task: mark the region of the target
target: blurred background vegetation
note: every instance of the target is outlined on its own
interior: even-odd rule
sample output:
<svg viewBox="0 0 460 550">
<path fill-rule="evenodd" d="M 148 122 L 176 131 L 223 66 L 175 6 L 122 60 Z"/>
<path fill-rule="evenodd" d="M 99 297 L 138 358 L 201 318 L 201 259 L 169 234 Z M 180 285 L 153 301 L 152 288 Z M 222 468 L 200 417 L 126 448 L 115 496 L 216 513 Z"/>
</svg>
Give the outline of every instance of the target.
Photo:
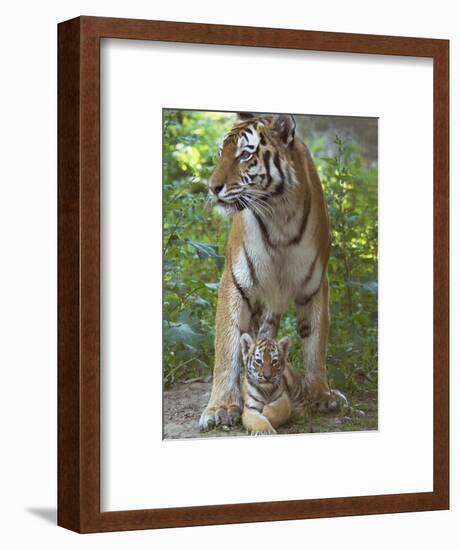
<svg viewBox="0 0 460 550">
<path fill-rule="evenodd" d="M 325 191 L 331 220 L 332 244 L 329 268 L 331 324 L 328 351 L 328 375 L 331 386 L 344 391 L 355 405 L 365 407 L 366 398 L 376 400 L 378 379 L 377 343 L 378 327 L 377 301 L 378 289 L 377 246 L 378 242 L 377 120 L 369 118 L 316 116 L 296 116 L 297 132 L 311 150 Z M 214 320 L 219 282 L 224 263 L 225 245 L 231 220 L 206 207 L 207 180 L 216 163 L 218 147 L 226 133 L 233 125 L 234 115 L 230 113 L 164 110 L 163 167 L 164 202 L 163 206 L 164 250 L 164 382 L 166 387 L 177 381 L 211 379 L 214 355 Z M 293 365 L 302 372 L 303 366 L 300 340 L 297 335 L 294 309 L 290 308 L 282 323 L 279 335 L 290 335 L 292 340 L 290 358 Z"/>
</svg>

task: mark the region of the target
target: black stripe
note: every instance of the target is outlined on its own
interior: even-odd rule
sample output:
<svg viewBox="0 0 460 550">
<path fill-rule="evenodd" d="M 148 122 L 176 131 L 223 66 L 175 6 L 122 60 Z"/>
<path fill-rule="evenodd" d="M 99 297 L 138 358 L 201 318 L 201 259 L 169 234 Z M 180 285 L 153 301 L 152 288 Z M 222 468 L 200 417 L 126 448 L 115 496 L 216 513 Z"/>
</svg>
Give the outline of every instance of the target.
<svg viewBox="0 0 460 550">
<path fill-rule="evenodd" d="M 243 249 L 246 261 L 247 264 L 249 269 L 252 283 L 253 287 L 258 285 L 258 281 L 253 262 L 252 261 L 247 251 L 245 243 L 243 241 Z"/>
<path fill-rule="evenodd" d="M 268 400 L 269 398 L 268 404 L 273 403 L 271 402 L 275 401 L 281 397 L 284 392 L 284 389 L 280 386 L 276 386 L 269 396 Z M 278 393 L 275 392 L 279 391 L 278 392 Z"/>
<path fill-rule="evenodd" d="M 319 291 L 321 287 L 322 283 L 322 278 L 321 281 L 319 285 L 315 291 L 310 294 L 305 296 L 305 297 L 298 299 L 300 300 L 295 300 L 295 304 L 299 306 L 306 306 L 311 300 Z"/>
<path fill-rule="evenodd" d="M 272 178 L 270 171 L 270 159 L 271 155 L 269 150 L 266 150 L 263 155 L 263 159 L 265 167 L 266 172 L 267 182 L 266 187 L 267 187 L 271 184 Z"/>
<path fill-rule="evenodd" d="M 225 195 L 225 199 L 230 199 L 238 196 L 242 193 L 241 192 L 238 188 L 238 190 L 230 191 Z"/>
<path fill-rule="evenodd" d="M 264 404 L 265 404 L 264 402 L 259 399 L 255 397 L 249 392 L 248 393 L 249 397 L 253 400 L 259 403 Z"/>
<path fill-rule="evenodd" d="M 233 270 L 233 268 L 231 268 L 231 273 L 233 282 L 238 291 L 245 302 L 251 314 L 252 314 L 252 308 L 250 302 L 250 301 L 244 290 L 241 286 L 237 280 Z"/>
<path fill-rule="evenodd" d="M 278 399 L 283 392 L 283 390 L 280 385 L 271 384 L 272 387 L 265 389 L 260 386 L 256 386 L 247 378 L 247 382 L 250 387 L 254 389 L 259 393 L 262 394 L 262 398 L 264 399 L 267 404 L 276 399 Z M 262 402 L 252 396 L 248 390 L 248 393 L 255 401 Z M 274 397 L 277 391 L 279 393 Z"/>
<path fill-rule="evenodd" d="M 309 270 L 304 279 L 302 285 L 303 286 L 307 285 L 311 278 L 313 274 L 314 269 L 318 260 L 320 254 L 320 250 L 319 248 L 314 259 L 309 269 Z M 321 279 L 322 281 L 322 276 Z"/>
<path fill-rule="evenodd" d="M 277 150 L 274 156 L 274 163 L 280 175 L 282 180 L 284 180 L 284 173 L 281 166 L 279 153 Z"/>
<path fill-rule="evenodd" d="M 253 406 L 249 406 L 246 404 L 243 406 L 247 409 L 254 410 L 260 413 L 263 411 L 263 408 L 261 409 L 258 408 Z"/>
<path fill-rule="evenodd" d="M 304 297 L 300 299 L 295 301 L 295 304 L 299 306 L 306 306 L 317 293 L 319 290 L 321 286 L 320 284 L 319 286 L 314 292 L 309 295 L 307 295 Z"/>
<path fill-rule="evenodd" d="M 284 180 L 281 180 L 277 185 L 274 191 L 271 193 L 270 194 L 271 197 L 275 197 L 280 195 L 284 193 Z"/>
<path fill-rule="evenodd" d="M 284 384 L 286 388 L 288 391 L 289 393 L 289 387 L 290 387 L 287 379 L 285 374 L 284 372 L 282 376 L 284 383 Z"/>
<path fill-rule="evenodd" d="M 280 177 L 280 181 L 277 185 L 274 191 L 270 195 L 273 197 L 283 194 L 285 185 L 285 175 L 281 165 L 279 153 L 277 150 L 274 156 L 274 163 L 279 173 Z"/>
<path fill-rule="evenodd" d="M 298 326 L 299 334 L 301 338 L 306 338 L 310 336 L 311 334 L 311 327 L 310 323 L 306 320 L 302 320 L 299 324 Z"/>
<path fill-rule="evenodd" d="M 262 388 L 255 385 L 250 381 L 249 377 L 246 378 L 249 387 L 250 386 L 253 389 L 260 394 L 262 394 L 262 398 L 266 400 L 266 393 Z M 265 403 L 264 401 L 260 401 L 260 399 L 255 398 L 248 390 L 248 394 L 256 401 L 260 403 Z"/>
<path fill-rule="evenodd" d="M 303 306 L 305 305 L 317 294 L 321 287 L 325 274 L 327 270 L 327 257 L 326 259 L 326 263 L 323 269 L 319 285 L 315 291 L 309 295 L 306 296 L 298 301 L 295 301 L 295 304 Z M 320 250 L 318 250 L 316 255 L 304 280 L 302 284 L 303 286 L 307 285 L 313 275 L 313 271 L 320 254 Z"/>
<path fill-rule="evenodd" d="M 254 215 L 259 225 L 265 245 L 271 248 L 274 248 L 274 244 L 271 242 L 267 227 L 266 226 L 259 215 L 255 212 L 253 210 L 253 215 Z"/>
<path fill-rule="evenodd" d="M 307 225 L 311 207 L 311 198 L 305 200 L 303 216 L 301 221 L 297 235 L 290 240 L 287 244 L 289 246 L 298 244 L 301 240 L 305 231 Z"/>
<path fill-rule="evenodd" d="M 292 401 L 296 402 L 294 403 L 299 403 L 303 400 L 304 396 L 303 388 L 301 384 L 298 384 L 296 388 L 294 388 L 295 382 L 296 384 L 296 380 L 293 376 L 293 381 L 292 385 L 289 385 L 285 376 L 284 374 L 283 376 L 284 380 L 288 394 Z M 294 393 L 294 389 L 296 390 Z"/>
</svg>

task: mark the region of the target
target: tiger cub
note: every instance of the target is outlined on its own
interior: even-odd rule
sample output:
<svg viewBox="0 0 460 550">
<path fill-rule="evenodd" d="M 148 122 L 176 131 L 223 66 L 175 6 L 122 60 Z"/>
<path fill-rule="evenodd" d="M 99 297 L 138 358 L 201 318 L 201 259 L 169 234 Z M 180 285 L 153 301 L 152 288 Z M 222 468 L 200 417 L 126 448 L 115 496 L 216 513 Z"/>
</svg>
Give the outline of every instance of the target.
<svg viewBox="0 0 460 550">
<path fill-rule="evenodd" d="M 259 337 L 254 341 L 250 335 L 245 332 L 240 339 L 244 367 L 243 388 L 243 397 L 244 405 L 242 417 L 242 424 L 251 435 L 268 434 L 277 433 L 276 428 L 288 421 L 294 412 L 301 415 L 304 411 L 307 397 L 306 387 L 300 376 L 287 361 L 288 350 L 290 343 L 289 337 L 285 337 L 278 341 L 271 338 Z"/>
</svg>

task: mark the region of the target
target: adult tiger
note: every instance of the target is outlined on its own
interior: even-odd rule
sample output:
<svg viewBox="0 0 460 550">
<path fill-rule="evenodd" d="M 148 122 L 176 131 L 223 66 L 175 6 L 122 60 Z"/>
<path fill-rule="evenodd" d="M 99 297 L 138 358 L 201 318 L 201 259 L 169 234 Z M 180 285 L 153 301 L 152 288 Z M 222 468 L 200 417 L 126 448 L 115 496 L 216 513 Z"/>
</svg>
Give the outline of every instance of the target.
<svg viewBox="0 0 460 550">
<path fill-rule="evenodd" d="M 276 338 L 281 316 L 293 300 L 296 307 L 298 330 L 303 343 L 308 393 L 318 409 L 335 410 L 345 398 L 342 393 L 329 389 L 326 370 L 326 351 L 329 326 L 327 269 L 330 243 L 328 212 L 321 184 L 311 156 L 306 146 L 296 135 L 294 118 L 289 115 L 266 117 L 243 113 L 238 116 L 237 123 L 224 139 L 219 161 L 209 180 L 209 192 L 213 202 L 225 211 L 234 214 L 227 245 L 226 260 L 219 290 L 216 319 L 215 362 L 210 400 L 200 419 L 200 429 L 205 430 L 217 425 L 233 425 L 241 415 L 240 369 L 241 365 L 240 335 L 248 331 L 256 335 L 261 332 Z"/>
</svg>

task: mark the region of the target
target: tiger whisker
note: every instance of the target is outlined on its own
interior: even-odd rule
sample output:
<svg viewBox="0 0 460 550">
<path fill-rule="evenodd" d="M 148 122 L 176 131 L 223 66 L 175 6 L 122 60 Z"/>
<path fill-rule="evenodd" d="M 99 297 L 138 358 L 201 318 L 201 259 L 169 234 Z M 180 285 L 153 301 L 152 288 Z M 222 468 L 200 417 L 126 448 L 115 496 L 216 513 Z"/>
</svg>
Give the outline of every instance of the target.
<svg viewBox="0 0 460 550">
<path fill-rule="evenodd" d="M 257 206 L 251 198 L 247 196 L 242 196 L 240 200 L 240 203 L 244 206 L 254 211 L 259 215 L 262 215 L 261 211 L 259 210 Z"/>
<path fill-rule="evenodd" d="M 255 199 L 262 203 L 270 209 L 273 214 L 273 210 L 271 206 L 267 202 L 267 193 L 263 191 L 254 189 L 249 189 L 245 195 L 250 196 Z"/>
<path fill-rule="evenodd" d="M 253 198 L 251 198 L 251 203 L 255 209 L 259 212 L 261 216 L 265 218 L 265 217 L 270 216 L 271 213 L 267 206 L 262 203 L 259 201 Z"/>
<path fill-rule="evenodd" d="M 246 195 L 245 198 L 244 196 L 246 202 L 251 209 L 260 216 L 264 218 L 271 213 L 264 207 L 266 206 L 262 204 L 254 198 Z"/>
<path fill-rule="evenodd" d="M 208 195 L 206 198 L 206 199 L 203 206 L 203 213 L 208 213 L 212 208 L 214 206 L 211 197 Z"/>
<path fill-rule="evenodd" d="M 270 205 L 262 201 L 257 197 L 252 196 L 248 193 L 246 196 L 251 202 L 251 204 L 257 206 L 259 212 L 263 213 L 264 215 L 269 216 L 273 214 L 273 210 Z"/>
</svg>

